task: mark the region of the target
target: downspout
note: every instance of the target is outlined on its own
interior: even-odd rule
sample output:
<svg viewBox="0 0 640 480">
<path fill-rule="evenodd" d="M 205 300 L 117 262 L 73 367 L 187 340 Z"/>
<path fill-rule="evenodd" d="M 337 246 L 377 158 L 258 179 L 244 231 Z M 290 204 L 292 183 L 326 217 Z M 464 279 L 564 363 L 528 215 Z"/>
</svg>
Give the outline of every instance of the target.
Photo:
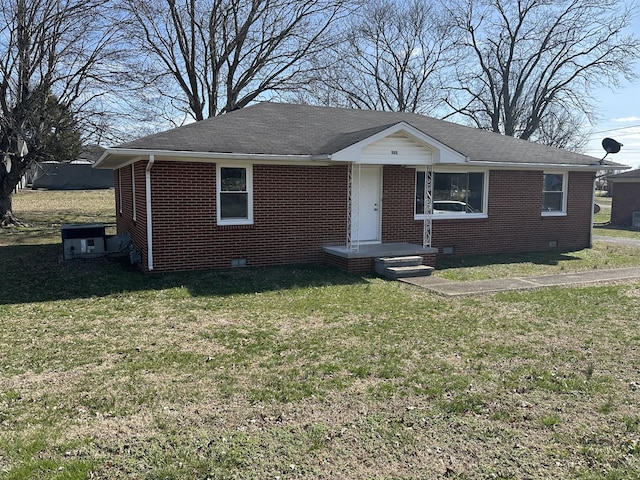
<svg viewBox="0 0 640 480">
<path fill-rule="evenodd" d="M 137 210 L 136 193 L 135 164 L 131 164 L 132 189 L 132 199 L 133 221 L 136 222 L 137 220 Z"/>
<path fill-rule="evenodd" d="M 153 255 L 152 224 L 151 186 L 151 170 L 155 160 L 154 155 L 150 155 L 145 171 L 146 187 L 146 196 L 147 236 L 147 250 L 148 270 L 153 271 Z"/>
<path fill-rule="evenodd" d="M 591 208 L 590 223 L 589 248 L 593 248 L 593 229 L 595 217 L 596 190 L 597 174 L 595 174 L 593 180 L 592 197 Z"/>
</svg>

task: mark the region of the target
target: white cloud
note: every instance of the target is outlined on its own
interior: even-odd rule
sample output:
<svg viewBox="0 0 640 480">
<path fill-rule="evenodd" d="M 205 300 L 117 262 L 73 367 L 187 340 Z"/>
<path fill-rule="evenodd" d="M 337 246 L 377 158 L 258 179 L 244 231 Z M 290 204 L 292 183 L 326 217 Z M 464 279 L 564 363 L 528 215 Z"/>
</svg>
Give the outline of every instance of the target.
<svg viewBox="0 0 640 480">
<path fill-rule="evenodd" d="M 627 123 L 636 122 L 640 121 L 640 117 L 635 116 L 632 116 L 628 117 L 624 117 L 611 119 L 611 121 L 621 123 Z"/>
</svg>

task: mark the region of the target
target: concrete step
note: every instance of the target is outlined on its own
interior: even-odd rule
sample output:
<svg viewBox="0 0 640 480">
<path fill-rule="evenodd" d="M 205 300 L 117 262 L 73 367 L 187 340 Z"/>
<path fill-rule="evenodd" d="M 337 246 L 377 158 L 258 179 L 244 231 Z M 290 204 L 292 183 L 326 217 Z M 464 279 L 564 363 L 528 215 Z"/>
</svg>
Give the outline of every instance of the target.
<svg viewBox="0 0 640 480">
<path fill-rule="evenodd" d="M 422 265 L 424 259 L 420 256 L 401 256 L 397 257 L 380 257 L 375 259 L 375 271 L 380 275 L 384 275 L 385 268 L 392 267 L 406 267 Z"/>
<path fill-rule="evenodd" d="M 416 265 L 414 266 L 394 266 L 385 268 L 383 275 L 387 278 L 392 280 L 396 280 L 400 278 L 410 278 L 419 277 L 430 276 L 435 267 L 423 265 Z"/>
</svg>

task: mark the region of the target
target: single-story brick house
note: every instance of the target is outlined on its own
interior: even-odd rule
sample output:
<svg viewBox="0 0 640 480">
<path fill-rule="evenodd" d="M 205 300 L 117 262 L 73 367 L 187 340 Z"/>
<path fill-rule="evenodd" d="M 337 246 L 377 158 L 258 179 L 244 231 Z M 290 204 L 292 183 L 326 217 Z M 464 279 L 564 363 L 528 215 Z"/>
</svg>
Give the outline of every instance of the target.
<svg viewBox="0 0 640 480">
<path fill-rule="evenodd" d="M 617 165 L 590 157 L 415 114 L 318 107 L 266 102 L 107 149 L 95 167 L 114 170 L 118 233 L 128 232 L 141 255 L 144 271 L 164 271 L 300 263 L 326 263 L 353 272 L 371 271 L 374 257 L 385 255 L 421 255 L 426 263 L 434 263 L 439 255 L 456 255 L 579 249 L 591 246 L 595 172 Z"/>
<path fill-rule="evenodd" d="M 606 177 L 612 199 L 611 214 L 611 224 L 621 226 L 633 226 L 633 220 L 634 212 L 640 212 L 640 169 L 636 169 L 630 171 Z M 636 213 L 637 218 L 640 215 Z"/>
</svg>

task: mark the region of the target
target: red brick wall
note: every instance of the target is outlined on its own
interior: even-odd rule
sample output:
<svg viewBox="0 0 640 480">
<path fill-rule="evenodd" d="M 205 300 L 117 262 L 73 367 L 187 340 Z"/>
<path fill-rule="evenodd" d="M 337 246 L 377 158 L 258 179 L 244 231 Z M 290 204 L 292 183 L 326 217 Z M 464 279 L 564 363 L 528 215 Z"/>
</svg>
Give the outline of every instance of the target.
<svg viewBox="0 0 640 480">
<path fill-rule="evenodd" d="M 253 181 L 254 225 L 218 226 L 216 220 L 216 165 L 196 162 L 170 162 L 156 161 L 151 172 L 152 186 L 153 256 L 154 270 L 160 271 L 231 267 L 231 259 L 246 259 L 248 265 L 263 265 L 310 262 L 320 263 L 322 259 L 322 246 L 328 244 L 344 244 L 346 237 L 346 195 L 347 171 L 345 166 L 332 167 L 253 165 Z M 138 210 L 138 220 L 134 226 L 123 210 L 123 216 L 118 219 L 119 230 L 146 228 L 146 217 Z M 136 185 L 136 193 L 144 196 L 144 162 L 140 162 L 142 182 Z M 130 196 L 124 174 L 123 170 L 123 197 Z M 141 249 L 146 250 L 146 242 L 137 242 Z M 144 206 L 144 199 L 137 203 Z"/>
<path fill-rule="evenodd" d="M 510 171 L 496 170 L 489 173 L 488 219 L 469 219 L 433 220 L 432 237 L 432 246 L 440 249 L 450 246 L 454 248 L 454 254 L 488 254 L 550 250 L 549 242 L 556 241 L 558 249 L 578 249 L 590 246 L 593 173 L 571 172 L 569 176 L 567 198 L 567 215 L 559 217 L 545 217 L 541 216 L 543 171 Z M 383 242 L 409 241 L 415 243 L 422 243 L 423 222 L 413 220 L 415 169 L 387 166 L 384 170 L 383 205 Z M 394 185 L 406 185 L 406 191 L 399 191 Z"/>
<path fill-rule="evenodd" d="M 415 182 L 416 170 L 412 168 L 407 168 L 396 166 L 384 166 L 383 171 L 382 208 L 382 243 L 407 242 L 422 245 L 423 239 L 422 233 L 423 229 L 423 222 L 414 221 L 415 199 Z"/>
<path fill-rule="evenodd" d="M 619 226 L 628 226 L 632 225 L 632 220 L 633 212 L 640 211 L 640 183 L 624 182 L 612 182 L 612 196 L 611 219 L 611 224 Z"/>
<path fill-rule="evenodd" d="M 349 273 L 360 274 L 371 274 L 374 270 L 374 258 L 355 258 L 349 259 L 333 255 L 325 254 L 323 258 L 323 263 L 330 266 L 334 267 Z"/>
<path fill-rule="evenodd" d="M 115 177 L 114 180 L 116 200 L 116 221 L 118 233 L 129 233 L 136 248 L 142 255 L 142 264 L 147 266 L 146 227 L 146 182 L 145 177 L 146 161 L 142 161 L 134 164 L 135 179 L 135 197 L 136 219 L 133 218 L 133 210 L 134 204 L 133 197 L 132 174 L 132 167 L 128 165 L 114 172 Z M 123 204 L 121 209 L 120 200 Z M 122 183 L 120 186 L 119 179 Z"/>
<path fill-rule="evenodd" d="M 217 226 L 216 221 L 216 164 L 156 161 L 151 172 L 152 184 L 154 269 L 160 271 L 231 267 L 231 259 L 246 259 L 249 266 L 294 263 L 321 263 L 324 259 L 322 245 L 344 245 L 346 241 L 347 166 L 301 166 L 253 165 L 254 224 L 246 226 Z M 557 241 L 557 248 L 567 250 L 588 247 L 590 242 L 593 173 L 569 173 L 567 208 L 567 216 L 546 218 L 541 215 L 543 171 L 499 171 L 489 172 L 489 202 L 487 219 L 470 219 L 434 220 L 432 246 L 440 248 L 452 246 L 456 255 L 549 250 L 551 241 Z M 383 175 L 383 203 L 382 207 L 383 243 L 400 242 L 422 243 L 423 222 L 414 220 L 415 169 L 385 165 Z M 119 192 L 121 188 L 123 213 L 117 215 L 118 232 L 129 231 L 143 256 L 143 269 L 146 265 L 145 160 L 135 165 L 137 221 L 132 222 L 131 167 L 122 168 L 120 186 L 116 170 L 116 207 L 119 212 Z"/>
</svg>

